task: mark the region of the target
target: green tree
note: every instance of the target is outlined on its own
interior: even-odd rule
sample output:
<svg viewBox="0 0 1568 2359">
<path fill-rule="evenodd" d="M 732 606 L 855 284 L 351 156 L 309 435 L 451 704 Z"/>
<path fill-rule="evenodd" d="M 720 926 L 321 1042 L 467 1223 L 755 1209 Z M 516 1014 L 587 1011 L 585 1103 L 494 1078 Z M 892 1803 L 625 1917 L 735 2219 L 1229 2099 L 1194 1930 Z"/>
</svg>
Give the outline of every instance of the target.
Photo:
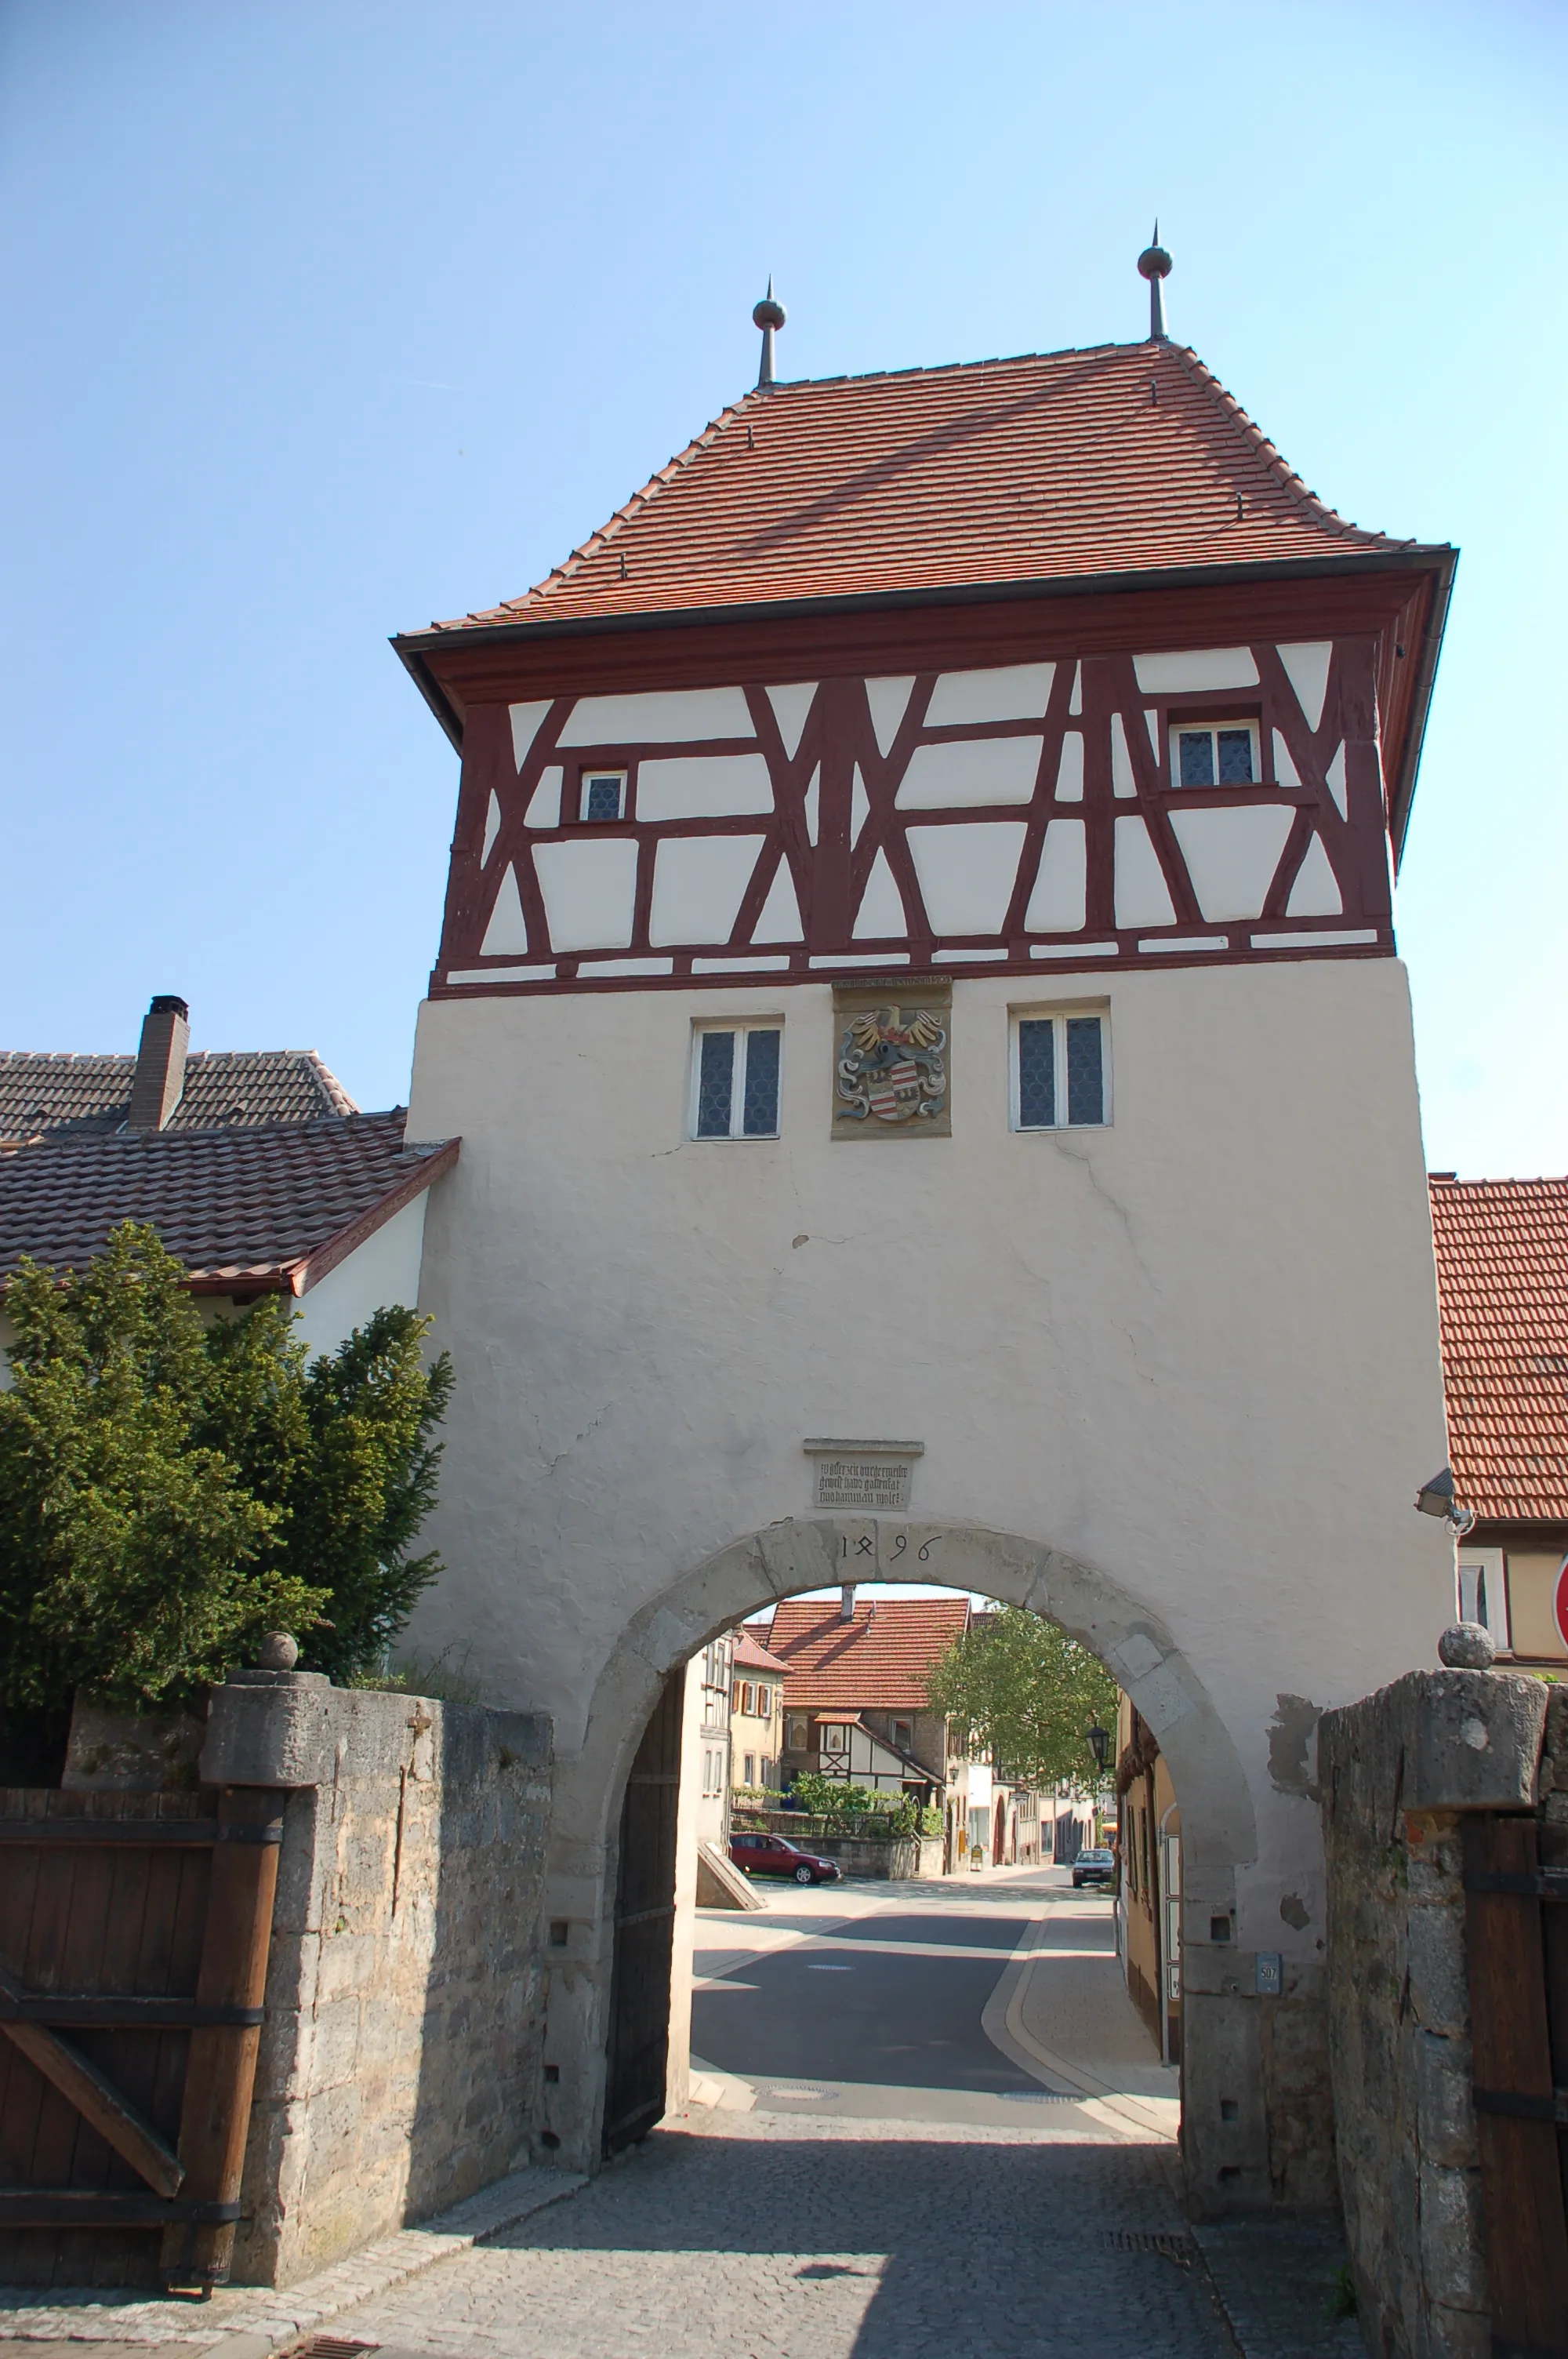
<svg viewBox="0 0 1568 2359">
<path fill-rule="evenodd" d="M 1023 1608 L 1008 1604 L 954 1643 L 932 1668 L 925 1685 L 933 1708 L 967 1725 L 974 1740 L 989 1750 L 1000 1773 L 1020 1782 L 1049 1788 L 1064 1781 L 1085 1788 L 1095 1777 L 1085 1732 L 1095 1723 L 1115 1729 L 1117 1685 L 1097 1658 L 1054 1625 Z"/>
<path fill-rule="evenodd" d="M 135 1710 L 178 1700 L 206 1680 L 221 1680 L 248 1642 L 266 1628 L 313 1622 L 326 1596 L 276 1563 L 280 1511 L 254 1495 L 222 1451 L 199 1440 L 209 1361 L 200 1319 L 182 1284 L 183 1273 L 150 1231 L 125 1224 L 85 1271 L 58 1286 L 51 1272 L 25 1260 L 7 1288 L 13 1386 L 0 1397 L 0 1693 L 8 1705 L 40 1708 L 78 1687 L 111 1704 Z"/>
<path fill-rule="evenodd" d="M 438 1567 L 435 1555 L 412 1556 L 411 1545 L 434 1496 L 439 1450 L 430 1438 L 450 1396 L 449 1363 L 420 1364 L 424 1321 L 397 1306 L 380 1310 L 333 1353 L 310 1362 L 281 1297 L 206 1329 L 184 1285 L 184 1272 L 150 1229 L 124 1223 L 86 1270 L 58 1283 L 51 1272 L 25 1262 L 8 1288 L 13 1386 L 0 1397 L 0 1703 L 21 1712 L 51 1705 L 74 1688 L 126 1710 L 171 1706 L 227 1672 L 268 1627 L 295 1630 L 306 1659 L 344 1679 L 381 1656 Z"/>
<path fill-rule="evenodd" d="M 324 1623 L 301 1635 L 302 1660 L 345 1682 L 384 1658 L 419 1596 L 441 1570 L 438 1554 L 412 1555 L 411 1548 L 436 1496 L 441 1447 L 433 1438 L 451 1395 L 451 1364 L 444 1353 L 427 1369 L 420 1350 L 428 1323 L 401 1305 L 379 1309 L 332 1353 L 310 1361 L 290 1332 L 292 1317 L 280 1298 L 210 1333 L 212 1382 L 208 1437 L 230 1457 L 254 1496 L 279 1511 L 279 1563 L 297 1580 L 323 1583 L 329 1596 Z"/>
</svg>

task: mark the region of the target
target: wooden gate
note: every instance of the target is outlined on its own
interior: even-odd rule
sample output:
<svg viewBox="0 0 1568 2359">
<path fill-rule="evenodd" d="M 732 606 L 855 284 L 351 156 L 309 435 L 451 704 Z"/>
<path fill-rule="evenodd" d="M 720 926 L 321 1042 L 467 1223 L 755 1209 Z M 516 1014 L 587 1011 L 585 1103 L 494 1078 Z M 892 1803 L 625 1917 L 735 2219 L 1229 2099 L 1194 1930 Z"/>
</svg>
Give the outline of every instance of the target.
<svg viewBox="0 0 1568 2359">
<path fill-rule="evenodd" d="M 621 1821 L 615 1909 L 610 2036 L 602 2147 L 610 2155 L 645 2136 L 663 2115 L 665 2101 L 675 1903 L 676 1838 L 685 1668 L 670 1674 L 644 1733 L 629 1777 Z"/>
<path fill-rule="evenodd" d="M 1494 2359 L 1568 2359 L 1568 1866 L 1542 1866 L 1534 1818 L 1477 1815 L 1464 1821 L 1464 1853 L 1473 2059 L 1484 2225 L 1491 2299 Z"/>
<path fill-rule="evenodd" d="M 264 1788 L 188 1794 L 0 1789 L 0 2281 L 16 2284 L 206 2289 L 228 2277 L 260 2028 L 285 1794 Z"/>
</svg>

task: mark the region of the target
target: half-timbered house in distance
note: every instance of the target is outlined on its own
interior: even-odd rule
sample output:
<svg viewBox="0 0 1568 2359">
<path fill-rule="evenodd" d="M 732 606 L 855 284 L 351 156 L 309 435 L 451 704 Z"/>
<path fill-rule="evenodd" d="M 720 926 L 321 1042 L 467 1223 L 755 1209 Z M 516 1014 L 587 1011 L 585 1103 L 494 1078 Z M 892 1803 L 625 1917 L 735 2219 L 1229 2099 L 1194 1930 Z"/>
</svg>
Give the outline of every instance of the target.
<svg viewBox="0 0 1568 2359">
<path fill-rule="evenodd" d="M 580 2164 L 657 2117 L 665 2064 L 645 2001 L 670 1957 L 644 1876 L 617 1908 L 622 1798 L 662 1685 L 718 1633 L 779 1598 L 846 1580 L 937 1580 L 1047 1613 L 1101 1654 L 1156 1737 L 1182 1810 L 1184 2158 L 1195 2201 L 1210 2210 L 1331 2195 L 1319 1999 L 1325 1908 L 1312 1755 L 1313 1717 L 1425 1659 L 1454 1611 L 1451 1540 L 1411 1502 L 1446 1454 L 1431 1237 L 1406 989 L 1391 914 L 1454 555 L 1347 522 L 1309 489 L 1195 353 L 1166 338 L 1152 248 L 1151 333 L 1125 344 L 809 383 L 773 380 L 779 306 L 762 305 L 763 375 L 535 590 L 396 642 L 463 764 L 440 949 L 418 1027 L 409 1135 L 463 1138 L 462 1158 L 428 1216 L 421 1299 L 459 1364 L 438 1535 L 450 1576 L 426 1614 L 428 1636 L 480 1638 L 494 1700 L 548 1710 L 557 1740 L 546 2115 L 557 2160 Z M 657 1774 L 635 1783 L 644 1836 Z"/>
</svg>

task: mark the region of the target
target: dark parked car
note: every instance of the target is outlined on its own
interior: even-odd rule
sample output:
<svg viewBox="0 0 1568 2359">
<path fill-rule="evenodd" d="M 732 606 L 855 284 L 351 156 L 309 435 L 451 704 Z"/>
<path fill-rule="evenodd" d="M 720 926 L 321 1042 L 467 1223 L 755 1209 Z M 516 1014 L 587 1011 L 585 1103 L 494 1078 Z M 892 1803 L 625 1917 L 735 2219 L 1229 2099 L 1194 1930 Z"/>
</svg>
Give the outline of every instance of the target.
<svg viewBox="0 0 1568 2359">
<path fill-rule="evenodd" d="M 1074 1888 L 1080 1888 L 1087 1884 L 1104 1885 L 1113 1880 L 1116 1865 L 1114 1853 L 1105 1849 L 1090 1849 L 1080 1852 L 1073 1864 L 1072 1878 Z"/>
<path fill-rule="evenodd" d="M 731 1835 L 730 1850 L 732 1862 L 750 1874 L 787 1876 L 803 1885 L 839 1880 L 843 1872 L 837 1861 L 809 1853 L 789 1842 L 773 1834 L 738 1832 Z"/>
</svg>

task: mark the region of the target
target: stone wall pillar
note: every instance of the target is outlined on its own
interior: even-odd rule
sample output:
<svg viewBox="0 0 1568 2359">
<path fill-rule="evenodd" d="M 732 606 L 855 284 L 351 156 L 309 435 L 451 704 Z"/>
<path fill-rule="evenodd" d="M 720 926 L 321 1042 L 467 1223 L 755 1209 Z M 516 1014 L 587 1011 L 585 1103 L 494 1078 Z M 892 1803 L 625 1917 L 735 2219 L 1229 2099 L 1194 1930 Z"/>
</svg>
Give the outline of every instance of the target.
<svg viewBox="0 0 1568 2359">
<path fill-rule="evenodd" d="M 1346 2231 L 1368 2346 L 1396 2359 L 1489 2359 L 1491 2334 L 1472 2080 L 1461 1826 L 1466 1813 L 1530 1810 L 1537 1801 L 1548 1690 L 1539 1680 L 1476 1669 L 1412 1673 L 1358 1703 L 1324 1715 L 1318 1737 L 1327 1870 L 1327 2006 L 1337 2156 Z"/>
<path fill-rule="evenodd" d="M 200 1769 L 203 1784 L 274 1787 L 287 1789 L 264 2027 L 246 2153 L 234 2275 L 243 2283 L 288 2284 L 373 2238 L 441 2210 L 525 2160 L 538 2104 L 542 1890 L 549 1804 L 550 1726 L 546 1718 L 330 1685 L 320 1675 L 241 1673 L 213 1695 Z"/>
</svg>

